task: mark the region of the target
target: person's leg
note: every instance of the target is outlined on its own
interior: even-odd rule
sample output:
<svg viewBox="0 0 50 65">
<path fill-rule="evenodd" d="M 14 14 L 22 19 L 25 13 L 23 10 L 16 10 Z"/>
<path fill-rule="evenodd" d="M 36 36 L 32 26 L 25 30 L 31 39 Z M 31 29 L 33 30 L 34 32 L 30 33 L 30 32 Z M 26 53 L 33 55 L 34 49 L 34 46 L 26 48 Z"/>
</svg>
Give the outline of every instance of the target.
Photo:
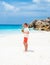
<svg viewBox="0 0 50 65">
<path fill-rule="evenodd" d="M 28 49 L 28 44 L 26 42 L 25 47 L 25 51 L 29 50 Z"/>
</svg>

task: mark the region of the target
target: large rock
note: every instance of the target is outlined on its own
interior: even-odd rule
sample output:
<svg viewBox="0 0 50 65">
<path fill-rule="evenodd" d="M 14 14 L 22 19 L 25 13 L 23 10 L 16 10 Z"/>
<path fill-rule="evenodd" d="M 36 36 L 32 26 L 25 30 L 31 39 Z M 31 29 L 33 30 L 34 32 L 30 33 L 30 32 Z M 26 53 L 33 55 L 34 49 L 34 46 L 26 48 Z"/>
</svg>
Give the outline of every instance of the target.
<svg viewBox="0 0 50 65">
<path fill-rule="evenodd" d="M 35 25 L 37 21 L 36 19 L 35 21 L 34 21 L 29 24 L 29 28 L 33 28 L 32 27 L 36 28 L 36 25 Z"/>
<path fill-rule="evenodd" d="M 50 18 L 48 18 L 44 20 L 36 20 L 32 22 L 29 24 L 29 28 L 33 28 L 33 27 L 38 30 L 50 31 Z"/>
</svg>

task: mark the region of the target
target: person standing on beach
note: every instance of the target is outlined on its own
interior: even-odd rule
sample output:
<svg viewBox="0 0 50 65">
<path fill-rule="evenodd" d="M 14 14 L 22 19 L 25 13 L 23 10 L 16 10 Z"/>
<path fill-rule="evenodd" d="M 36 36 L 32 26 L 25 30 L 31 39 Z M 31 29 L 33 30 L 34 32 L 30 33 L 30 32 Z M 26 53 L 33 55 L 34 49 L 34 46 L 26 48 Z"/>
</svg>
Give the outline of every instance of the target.
<svg viewBox="0 0 50 65">
<path fill-rule="evenodd" d="M 26 23 L 24 23 L 23 27 L 24 25 L 24 29 L 22 31 L 24 34 L 24 40 L 23 42 L 25 49 L 26 52 L 28 49 L 28 41 L 29 31 L 28 24 Z"/>
</svg>

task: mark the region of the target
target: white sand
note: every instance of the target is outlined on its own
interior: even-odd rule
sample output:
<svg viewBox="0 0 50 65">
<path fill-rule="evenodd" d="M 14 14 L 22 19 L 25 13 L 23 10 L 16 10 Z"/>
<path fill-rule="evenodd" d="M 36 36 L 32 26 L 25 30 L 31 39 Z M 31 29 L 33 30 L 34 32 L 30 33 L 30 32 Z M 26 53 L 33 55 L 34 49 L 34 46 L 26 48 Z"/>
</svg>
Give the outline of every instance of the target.
<svg viewBox="0 0 50 65">
<path fill-rule="evenodd" d="M 38 31 L 40 32 L 34 32 L 30 33 L 29 38 L 28 44 L 29 44 L 28 50 L 30 50 L 28 52 L 24 52 L 23 39 L 23 35 L 21 32 L 20 34 L 14 33 L 10 34 L 12 33 L 4 34 L 0 34 L 0 65 L 50 65 L 50 32 L 42 32 Z"/>
</svg>

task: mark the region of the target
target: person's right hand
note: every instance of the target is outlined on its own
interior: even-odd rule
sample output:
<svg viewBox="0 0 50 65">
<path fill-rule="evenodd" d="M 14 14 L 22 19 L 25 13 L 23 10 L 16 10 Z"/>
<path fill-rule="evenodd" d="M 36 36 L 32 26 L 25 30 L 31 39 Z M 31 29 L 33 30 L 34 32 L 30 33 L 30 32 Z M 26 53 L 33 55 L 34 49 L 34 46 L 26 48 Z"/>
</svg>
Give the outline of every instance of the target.
<svg viewBox="0 0 50 65">
<path fill-rule="evenodd" d="M 24 30 L 20 30 L 23 32 L 24 32 Z"/>
</svg>

